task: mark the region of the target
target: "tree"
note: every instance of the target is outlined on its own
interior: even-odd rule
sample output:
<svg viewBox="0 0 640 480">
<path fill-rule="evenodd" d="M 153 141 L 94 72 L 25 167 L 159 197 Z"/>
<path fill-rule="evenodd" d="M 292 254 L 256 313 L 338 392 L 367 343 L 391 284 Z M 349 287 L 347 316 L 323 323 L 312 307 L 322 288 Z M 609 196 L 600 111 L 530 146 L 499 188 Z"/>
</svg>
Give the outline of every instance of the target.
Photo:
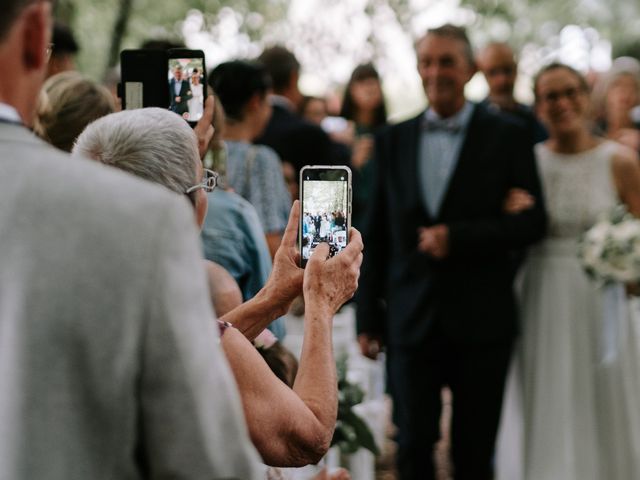
<svg viewBox="0 0 640 480">
<path fill-rule="evenodd" d="M 285 18 L 290 0 L 271 0 L 267 2 L 260 0 L 174 0 L 168 1 L 146 0 L 58 0 L 55 11 L 55 16 L 72 27 L 81 46 L 78 62 L 79 69 L 99 80 L 105 71 L 117 63 L 119 51 L 125 48 L 138 48 L 143 41 L 150 38 L 165 38 L 182 41 L 185 21 L 190 12 L 201 12 L 203 31 L 214 31 L 219 26 L 221 17 L 227 17 L 230 11 L 239 18 L 239 34 L 251 39 L 261 38 L 265 29 L 276 22 Z"/>
</svg>

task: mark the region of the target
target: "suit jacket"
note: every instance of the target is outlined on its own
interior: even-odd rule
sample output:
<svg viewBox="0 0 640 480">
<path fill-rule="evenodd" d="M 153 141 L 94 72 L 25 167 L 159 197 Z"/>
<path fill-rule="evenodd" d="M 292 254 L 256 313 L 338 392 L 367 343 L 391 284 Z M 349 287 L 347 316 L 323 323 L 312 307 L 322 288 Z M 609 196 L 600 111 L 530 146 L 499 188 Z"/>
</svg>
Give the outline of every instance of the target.
<svg viewBox="0 0 640 480">
<path fill-rule="evenodd" d="M 481 103 L 482 105 L 486 106 L 489 110 L 499 114 L 510 116 L 516 122 L 520 121 L 524 127 L 530 132 L 534 144 L 544 141 L 548 139 L 548 134 L 545 128 L 537 118 L 532 108 L 526 105 L 518 103 L 516 105 L 515 110 L 502 110 L 497 106 L 491 103 L 489 99 L 485 98 Z"/>
<path fill-rule="evenodd" d="M 453 173 L 440 210 L 434 219 L 423 205 L 418 174 L 419 148 L 423 115 L 388 128 L 376 137 L 375 156 L 377 175 L 364 231 L 365 253 L 357 299 L 358 331 L 385 335 L 391 345 L 415 345 L 422 341 L 436 322 L 447 336 L 465 342 L 490 341 L 512 337 L 517 332 L 515 303 L 512 290 L 512 262 L 509 252 L 533 243 L 544 235 L 546 220 L 531 142 L 526 131 L 508 119 L 490 112 L 480 104 L 474 109 L 456 167 Z M 435 260 L 417 250 L 417 228 L 442 223 L 448 225 L 450 252 L 445 260 Z M 511 187 L 521 187 L 535 196 L 535 208 L 516 215 L 504 215 L 501 205 Z"/>
<path fill-rule="evenodd" d="M 267 145 L 275 150 L 283 161 L 287 161 L 293 165 L 298 173 L 304 165 L 325 165 L 334 163 L 331 144 L 329 137 L 321 128 L 303 119 L 295 113 L 280 105 L 274 105 L 272 116 L 264 132 L 254 143 Z"/>
<path fill-rule="evenodd" d="M 179 95 L 175 95 L 175 87 L 176 79 L 171 77 L 169 84 L 170 102 L 170 110 L 175 112 L 181 115 L 186 112 L 188 112 L 188 102 L 192 97 L 191 87 L 188 80 L 182 80 L 181 82 Z M 176 97 L 178 96 L 182 97 L 180 103 L 176 102 Z"/>
<path fill-rule="evenodd" d="M 0 479 L 167 478 L 262 478 L 256 465 L 259 459 L 249 440 L 233 378 L 220 349 L 191 207 L 184 199 L 162 188 L 89 160 L 73 158 L 48 146 L 21 126 L 0 124 L 0 425 Z"/>
</svg>

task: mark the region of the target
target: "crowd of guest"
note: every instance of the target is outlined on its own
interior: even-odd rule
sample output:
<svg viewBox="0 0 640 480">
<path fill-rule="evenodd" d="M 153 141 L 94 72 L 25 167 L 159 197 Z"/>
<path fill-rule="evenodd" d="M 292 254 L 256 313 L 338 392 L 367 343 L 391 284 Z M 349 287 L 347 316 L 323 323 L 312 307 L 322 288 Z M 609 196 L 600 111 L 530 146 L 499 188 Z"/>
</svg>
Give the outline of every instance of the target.
<svg viewBox="0 0 640 480">
<path fill-rule="evenodd" d="M 414 118 L 393 125 L 388 121 L 381 77 L 372 63 L 356 65 L 345 86 L 340 111 L 331 111 L 325 98 L 303 96 L 298 86 L 302 67 L 292 52 L 281 46 L 267 48 L 256 59 L 236 59 L 216 65 L 205 78 L 201 70 L 174 65 L 169 82 L 170 99 L 165 107 L 120 111 L 120 101 L 105 87 L 74 70 L 78 45 L 69 29 L 52 21 L 50 1 L 9 0 L 0 24 L 0 61 L 24 82 L 0 77 L 0 412 L 4 434 L 0 444 L 0 478 L 283 478 L 284 469 L 319 462 L 330 446 L 337 417 L 338 393 L 331 332 L 333 315 L 355 295 L 358 341 L 363 355 L 374 359 L 385 348 L 397 443 L 397 469 L 400 480 L 437 478 L 432 452 L 441 435 L 442 389 L 452 394 L 451 459 L 456 480 L 599 480 L 630 480 L 640 469 L 640 425 L 635 408 L 640 401 L 640 343 L 634 333 L 632 305 L 620 284 L 615 297 L 598 289 L 582 270 L 576 252 L 579 236 L 617 202 L 640 218 L 640 62 L 622 57 L 591 86 L 582 73 L 560 62 L 544 66 L 533 81 L 534 106 L 516 101 L 517 55 L 507 43 L 492 42 L 475 53 L 464 29 L 447 24 L 427 31 L 416 43 L 417 68 L 429 106 Z M 353 170 L 353 228 L 348 231 L 348 209 L 300 211 L 298 175 L 305 165 L 347 165 Z M 283 317 L 300 296 L 304 302 L 304 343 L 298 359 L 281 344 L 287 333 Z M 490 93 L 478 104 L 465 99 L 464 88 L 478 70 L 484 75 Z M 331 478 L 349 478 L 343 470 Z M 183 119 L 198 120 L 193 129 Z"/>
<path fill-rule="evenodd" d="M 332 212 L 315 212 L 317 213 L 304 212 L 302 217 L 301 240 L 303 258 L 309 258 L 311 254 L 320 243 L 329 243 L 331 255 L 340 252 L 347 244 L 347 232 L 346 213 L 343 211 L 334 211 Z"/>
</svg>

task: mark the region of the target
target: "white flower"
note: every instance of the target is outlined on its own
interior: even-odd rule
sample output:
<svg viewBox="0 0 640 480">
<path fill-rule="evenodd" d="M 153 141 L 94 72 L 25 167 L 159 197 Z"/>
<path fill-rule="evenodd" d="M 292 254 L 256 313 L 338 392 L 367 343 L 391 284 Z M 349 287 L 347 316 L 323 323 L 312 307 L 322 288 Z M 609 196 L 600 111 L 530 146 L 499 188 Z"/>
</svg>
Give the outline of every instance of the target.
<svg viewBox="0 0 640 480">
<path fill-rule="evenodd" d="M 640 221 L 627 213 L 624 207 L 618 206 L 609 212 L 608 216 L 599 221 L 583 235 L 580 246 L 579 257 L 588 273 L 603 281 L 631 282 L 640 280 Z"/>
</svg>

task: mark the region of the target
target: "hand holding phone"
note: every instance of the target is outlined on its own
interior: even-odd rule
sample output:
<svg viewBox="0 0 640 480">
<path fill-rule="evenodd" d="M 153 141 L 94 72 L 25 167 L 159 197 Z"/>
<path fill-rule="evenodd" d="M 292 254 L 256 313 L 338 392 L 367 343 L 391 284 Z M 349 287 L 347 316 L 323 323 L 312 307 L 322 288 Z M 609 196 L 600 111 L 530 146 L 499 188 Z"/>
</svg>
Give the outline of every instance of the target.
<svg viewBox="0 0 640 480">
<path fill-rule="evenodd" d="M 301 204 L 299 235 L 301 258 L 301 266 L 305 266 L 312 254 L 320 243 L 329 243 L 329 256 L 333 256 L 346 247 L 349 240 L 349 232 L 351 225 L 352 182 L 351 171 L 347 166 L 305 166 L 300 173 Z"/>
</svg>

